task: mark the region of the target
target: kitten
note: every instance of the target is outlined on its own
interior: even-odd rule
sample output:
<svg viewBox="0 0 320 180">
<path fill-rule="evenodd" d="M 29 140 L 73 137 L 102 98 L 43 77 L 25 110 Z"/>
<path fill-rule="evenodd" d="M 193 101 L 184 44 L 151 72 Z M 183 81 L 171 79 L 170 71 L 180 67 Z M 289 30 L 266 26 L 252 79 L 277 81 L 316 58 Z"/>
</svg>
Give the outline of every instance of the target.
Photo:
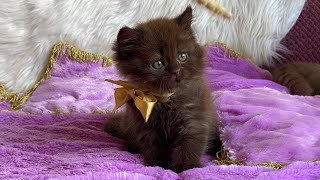
<svg viewBox="0 0 320 180">
<path fill-rule="evenodd" d="M 306 96 L 319 95 L 320 95 L 320 64 L 313 63 L 295 62 L 294 63 L 290 63 L 283 65 L 278 68 L 277 68 L 272 72 L 273 78 L 274 81 L 290 89 L 293 94 Z"/>
<path fill-rule="evenodd" d="M 213 106 L 209 87 L 204 77 L 204 69 L 206 65 L 204 59 L 203 50 L 197 42 L 191 28 L 192 18 L 192 8 L 188 7 L 183 13 L 174 19 L 162 18 L 156 19 L 140 24 L 135 28 L 123 27 L 119 32 L 113 50 L 115 51 L 114 60 L 121 75 L 127 78 L 130 82 L 143 89 L 149 89 L 154 92 L 162 94 L 167 93 L 174 92 L 174 94 L 168 98 L 157 101 L 148 121 L 149 122 L 145 122 L 141 114 L 135 106 L 133 101 L 128 102 L 125 112 L 115 114 L 106 122 L 105 131 L 110 134 L 125 140 L 125 149 L 132 153 L 143 153 L 145 164 L 152 166 L 160 166 L 165 168 L 169 168 L 177 172 L 192 168 L 201 167 L 200 159 L 206 150 L 213 153 L 220 149 L 221 143 L 218 137 L 218 121 Z"/>
</svg>

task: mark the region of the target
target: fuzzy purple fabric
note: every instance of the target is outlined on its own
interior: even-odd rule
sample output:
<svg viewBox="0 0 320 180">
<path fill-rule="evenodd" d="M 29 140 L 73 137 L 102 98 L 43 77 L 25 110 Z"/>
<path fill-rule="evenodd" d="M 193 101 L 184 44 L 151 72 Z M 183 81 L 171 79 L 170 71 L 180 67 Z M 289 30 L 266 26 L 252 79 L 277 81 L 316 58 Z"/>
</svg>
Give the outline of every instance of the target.
<svg viewBox="0 0 320 180">
<path fill-rule="evenodd" d="M 231 158 L 235 160 L 244 160 L 244 162 L 251 165 L 268 162 L 287 163 L 295 161 L 307 161 L 320 160 L 320 96 L 308 97 L 290 95 L 288 89 L 269 80 L 272 78 L 264 71 L 249 62 L 242 59 L 237 60 L 229 58 L 225 58 L 225 53 L 219 49 L 215 48 L 211 48 L 207 56 L 210 61 L 208 71 L 208 77 L 211 83 L 212 88 L 216 90 L 214 93 L 216 106 L 221 119 L 222 127 L 222 132 L 221 136 L 225 146 L 230 152 Z"/>
<path fill-rule="evenodd" d="M 22 111 L 35 114 L 59 112 L 79 112 L 84 113 L 103 112 L 112 110 L 114 103 L 113 93 L 115 86 L 103 80 L 107 78 L 114 79 L 120 79 L 114 66 L 108 67 L 109 68 L 102 67 L 102 61 L 95 63 L 81 63 L 71 60 L 65 55 L 63 55 L 58 57 L 50 78 L 42 83 L 33 94 L 27 103 L 23 106 Z"/>
<path fill-rule="evenodd" d="M 79 63 L 68 58 L 65 52 L 57 58 L 51 77 L 40 85 L 28 101 L 20 110 L 13 112 L 0 111 L 0 179 L 16 178 L 33 179 L 138 179 L 146 180 L 153 179 L 300 179 L 313 179 L 320 178 L 320 163 L 302 162 L 293 162 L 296 160 L 309 160 L 319 156 L 319 132 L 314 129 L 319 129 L 319 97 L 299 97 L 289 95 L 287 89 L 270 81 L 268 74 L 243 59 L 236 60 L 226 55 L 223 49 L 218 47 L 211 47 L 208 54 L 209 62 L 207 73 L 217 106 L 222 125 L 222 136 L 225 146 L 229 148 L 233 159 L 245 158 L 248 164 L 267 161 L 292 162 L 292 164 L 280 170 L 256 166 L 218 166 L 211 161 L 212 157 L 205 155 L 202 160 L 205 167 L 187 170 L 179 174 L 157 167 L 147 167 L 143 165 L 143 159 L 141 155 L 134 155 L 120 149 L 122 145 L 122 141 L 101 131 L 104 121 L 108 119 L 107 112 L 113 108 L 113 91 L 114 85 L 104 82 L 104 78 L 115 79 L 120 79 L 114 67 L 103 68 L 101 63 Z M 1 104 L 1 109 L 8 109 L 8 104 Z"/>
</svg>

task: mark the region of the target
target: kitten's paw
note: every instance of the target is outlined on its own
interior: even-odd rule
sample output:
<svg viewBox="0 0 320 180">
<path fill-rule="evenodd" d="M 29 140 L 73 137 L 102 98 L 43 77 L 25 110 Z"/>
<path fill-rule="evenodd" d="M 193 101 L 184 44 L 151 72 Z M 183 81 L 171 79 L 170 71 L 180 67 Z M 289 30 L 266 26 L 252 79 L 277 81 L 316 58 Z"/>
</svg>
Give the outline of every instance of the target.
<svg viewBox="0 0 320 180">
<path fill-rule="evenodd" d="M 165 160 L 151 161 L 145 160 L 145 163 L 143 163 L 147 166 L 153 166 L 153 167 L 157 166 L 167 169 L 169 168 L 169 165 L 170 161 L 169 160 Z"/>
<path fill-rule="evenodd" d="M 120 123 L 121 120 L 119 116 L 111 116 L 106 122 L 104 125 L 104 132 L 108 133 L 109 135 L 114 136 L 120 138 L 124 138 L 124 132 L 121 130 Z"/>
<path fill-rule="evenodd" d="M 312 89 L 309 85 L 305 85 L 303 86 L 299 84 L 297 85 L 293 86 L 289 89 L 293 92 L 291 93 L 302 96 L 312 96 L 314 93 L 313 87 Z"/>
<path fill-rule="evenodd" d="M 216 157 L 218 152 L 222 150 L 222 141 L 218 138 L 214 139 L 209 141 L 211 142 L 207 145 L 207 148 L 206 153 L 214 157 Z"/>
<path fill-rule="evenodd" d="M 125 143 L 123 147 L 123 150 L 126 151 L 130 152 L 132 154 L 138 154 L 142 153 L 142 152 L 141 148 L 136 145 L 132 143 Z"/>
<path fill-rule="evenodd" d="M 201 168 L 202 166 L 200 162 L 196 163 L 185 163 L 187 164 L 181 163 L 174 163 L 171 167 L 170 169 L 177 173 L 179 173 L 186 170 L 196 168 Z"/>
<path fill-rule="evenodd" d="M 116 136 L 120 133 L 118 132 L 119 130 L 115 127 L 114 126 L 112 123 L 106 123 L 104 126 L 104 132 L 105 132 L 112 136 Z"/>
<path fill-rule="evenodd" d="M 148 155 L 144 154 L 144 161 L 146 166 L 158 166 L 163 168 L 168 169 L 171 162 L 169 155 L 162 154 L 161 152 L 154 152 L 154 154 L 152 155 Z"/>
<path fill-rule="evenodd" d="M 159 166 L 159 163 L 158 162 L 154 160 L 150 160 L 146 158 L 144 158 L 144 165 L 147 166 Z"/>
</svg>

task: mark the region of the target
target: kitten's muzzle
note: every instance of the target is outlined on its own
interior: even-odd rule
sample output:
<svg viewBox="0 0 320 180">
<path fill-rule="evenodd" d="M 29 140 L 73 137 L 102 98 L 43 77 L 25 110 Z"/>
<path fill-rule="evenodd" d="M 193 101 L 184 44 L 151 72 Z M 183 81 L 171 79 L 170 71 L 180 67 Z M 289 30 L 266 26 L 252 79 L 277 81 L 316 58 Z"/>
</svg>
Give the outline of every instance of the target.
<svg viewBox="0 0 320 180">
<path fill-rule="evenodd" d="M 174 78 L 175 78 L 176 83 L 177 82 L 180 82 L 181 80 L 181 73 L 179 68 L 178 70 L 177 70 L 172 73 Z"/>
</svg>

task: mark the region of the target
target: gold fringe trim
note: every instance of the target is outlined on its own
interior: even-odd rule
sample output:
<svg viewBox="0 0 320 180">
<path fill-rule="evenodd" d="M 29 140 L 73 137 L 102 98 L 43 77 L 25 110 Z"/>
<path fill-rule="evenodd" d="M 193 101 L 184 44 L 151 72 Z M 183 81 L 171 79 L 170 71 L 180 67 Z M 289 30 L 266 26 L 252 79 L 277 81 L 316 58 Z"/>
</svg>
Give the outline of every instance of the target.
<svg viewBox="0 0 320 180">
<path fill-rule="evenodd" d="M 103 60 L 103 67 L 107 67 L 111 65 L 112 63 L 112 62 L 111 58 L 108 58 L 101 55 L 87 52 L 81 50 L 76 47 L 69 44 L 65 44 L 68 48 L 67 55 L 68 53 L 68 57 L 81 63 L 89 62 L 93 62 L 96 63 L 100 61 L 101 60 Z"/>
<path fill-rule="evenodd" d="M 0 86 L 0 103 L 8 102 L 11 103 L 18 100 L 19 98 L 19 97 L 18 93 L 7 93 L 4 86 L 1 83 Z"/>
<path fill-rule="evenodd" d="M 240 160 L 236 161 L 230 159 L 230 156 L 228 150 L 227 150 L 223 147 L 221 147 L 221 151 L 220 151 L 216 153 L 217 159 L 212 161 L 218 165 L 230 165 L 247 166 L 253 166 L 266 167 L 276 169 L 278 170 L 283 168 L 289 165 L 291 164 L 289 163 L 285 163 L 281 164 L 281 163 L 272 162 L 260 163 L 256 165 L 246 165 L 244 164 L 244 160 Z M 312 161 L 300 161 L 303 162 L 320 162 L 320 160 L 314 160 Z"/>
<path fill-rule="evenodd" d="M 235 161 L 231 160 L 230 157 L 229 153 L 222 145 L 220 152 L 219 150 L 216 154 L 217 160 L 214 160 L 212 161 L 219 165 L 244 165 L 243 162 L 243 160 Z"/>
<path fill-rule="evenodd" d="M 244 55 L 233 49 L 229 47 L 225 44 L 221 42 L 215 42 L 215 44 L 219 47 L 224 49 L 225 51 L 225 57 L 226 57 L 230 58 L 231 56 L 236 58 L 238 60 L 240 58 L 241 58 L 247 61 L 256 67 L 262 70 L 266 73 L 271 77 L 272 77 L 272 73 L 267 70 L 260 67 L 253 62 L 249 57 Z M 207 46 L 210 48 L 212 48 L 217 47 L 215 46 L 211 46 L 211 47 L 208 45 L 210 44 L 206 45 Z"/>
<path fill-rule="evenodd" d="M 225 44 L 221 42 L 215 42 L 216 45 L 224 49 L 225 51 L 225 55 L 229 55 L 230 58 L 230 55 L 236 58 L 237 59 L 241 58 L 246 60 L 252 63 L 251 59 L 247 56 L 246 56 L 239 52 L 229 47 Z"/>
<path fill-rule="evenodd" d="M 56 57 L 58 57 L 63 51 L 63 47 L 67 47 L 66 52 L 69 58 L 78 62 L 83 63 L 88 62 L 92 62 L 96 63 L 101 60 L 103 61 L 103 67 L 107 67 L 111 65 L 112 63 L 112 59 L 104 56 L 92 53 L 86 52 L 72 45 L 65 42 L 60 42 L 56 44 L 55 44 L 51 50 L 49 61 L 42 76 L 40 78 L 34 85 L 33 87 L 26 91 L 23 95 L 19 96 L 18 93 L 7 93 L 3 85 L 0 84 L 0 103 L 8 101 L 12 104 L 10 110 L 11 111 L 13 111 L 19 109 L 29 98 L 38 87 L 41 83 L 49 78 L 54 67 L 56 62 Z"/>
</svg>

